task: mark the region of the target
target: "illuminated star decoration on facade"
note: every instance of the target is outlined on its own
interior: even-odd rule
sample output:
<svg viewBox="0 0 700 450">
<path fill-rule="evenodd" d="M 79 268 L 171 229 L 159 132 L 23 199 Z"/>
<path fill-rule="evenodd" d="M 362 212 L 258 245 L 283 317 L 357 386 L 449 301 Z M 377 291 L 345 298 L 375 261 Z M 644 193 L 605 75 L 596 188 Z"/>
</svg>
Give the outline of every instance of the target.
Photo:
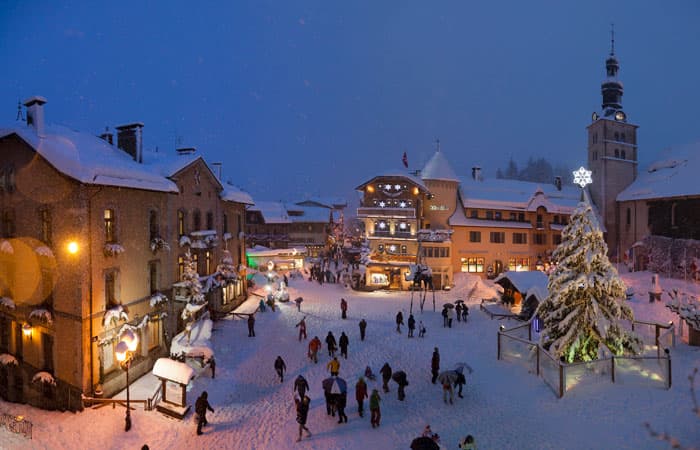
<svg viewBox="0 0 700 450">
<path fill-rule="evenodd" d="M 379 204 L 380 207 L 384 208 L 386 205 L 387 204 L 383 201 L 382 200 Z"/>
<path fill-rule="evenodd" d="M 574 183 L 578 185 L 583 189 L 587 185 L 592 183 L 592 179 L 591 176 L 592 172 L 588 170 L 581 166 L 578 170 L 573 172 L 574 178 Z"/>
</svg>

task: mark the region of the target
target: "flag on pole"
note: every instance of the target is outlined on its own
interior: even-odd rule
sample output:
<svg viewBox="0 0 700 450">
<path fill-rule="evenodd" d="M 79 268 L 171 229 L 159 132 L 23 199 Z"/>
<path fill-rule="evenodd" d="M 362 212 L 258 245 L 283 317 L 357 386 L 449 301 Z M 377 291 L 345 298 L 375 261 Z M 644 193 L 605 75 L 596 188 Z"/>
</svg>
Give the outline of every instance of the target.
<svg viewBox="0 0 700 450">
<path fill-rule="evenodd" d="M 403 165 L 407 168 L 408 168 L 408 164 L 407 153 L 405 152 L 404 151 L 402 159 Z"/>
</svg>

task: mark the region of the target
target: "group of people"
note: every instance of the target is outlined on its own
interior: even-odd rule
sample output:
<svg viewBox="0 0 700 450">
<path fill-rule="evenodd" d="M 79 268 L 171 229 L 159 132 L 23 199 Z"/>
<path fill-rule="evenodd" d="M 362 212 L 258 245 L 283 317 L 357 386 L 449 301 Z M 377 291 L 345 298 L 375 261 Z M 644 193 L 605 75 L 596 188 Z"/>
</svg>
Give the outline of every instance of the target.
<svg viewBox="0 0 700 450">
<path fill-rule="evenodd" d="M 442 310 L 441 314 L 443 318 L 443 327 L 451 328 L 452 326 L 453 320 L 456 316 L 457 322 L 462 321 L 466 324 L 469 312 L 468 306 L 464 304 L 461 301 L 456 303 L 456 306 L 450 307 L 452 305 L 445 305 Z"/>
<path fill-rule="evenodd" d="M 413 314 L 409 314 L 407 322 L 408 332 L 408 338 L 414 337 L 414 331 L 416 327 L 416 322 Z M 401 333 L 401 326 L 404 325 L 403 316 L 402 311 L 399 311 L 396 316 L 395 323 L 396 321 L 396 329 L 398 333 Z M 418 328 L 419 332 L 418 337 L 425 337 L 426 329 L 421 319 L 418 324 Z"/>
</svg>

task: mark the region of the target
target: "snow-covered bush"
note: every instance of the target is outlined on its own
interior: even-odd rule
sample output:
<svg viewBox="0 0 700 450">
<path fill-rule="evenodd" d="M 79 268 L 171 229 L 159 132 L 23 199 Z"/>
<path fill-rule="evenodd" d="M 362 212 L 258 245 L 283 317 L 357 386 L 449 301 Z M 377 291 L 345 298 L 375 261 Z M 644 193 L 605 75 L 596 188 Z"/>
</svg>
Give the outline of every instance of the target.
<svg viewBox="0 0 700 450">
<path fill-rule="evenodd" d="M 113 243 L 106 243 L 103 249 L 104 255 L 108 257 L 113 256 L 117 256 L 125 251 L 124 247 L 119 244 Z"/>
<path fill-rule="evenodd" d="M 33 310 L 29 315 L 29 319 L 35 318 L 49 325 L 52 324 L 53 320 L 51 312 L 46 309 L 39 308 Z"/>
<path fill-rule="evenodd" d="M 199 276 L 196 270 L 196 266 L 189 251 L 187 251 L 184 260 L 184 267 L 183 280 L 190 294 L 190 303 L 201 304 L 205 301 L 202 291 L 202 285 Z"/>
<path fill-rule="evenodd" d="M 588 203 L 580 203 L 562 233 L 562 241 L 553 254 L 553 259 L 558 265 L 549 277 L 547 298 L 540 304 L 536 312 L 544 322 L 541 337 L 541 345 L 557 357 L 564 357 L 567 362 L 588 361 L 597 359 L 601 345 L 606 347 L 617 356 L 624 353 L 637 354 L 641 351 L 642 343 L 639 337 L 623 328 L 618 322 L 623 319 L 633 321 L 633 312 L 621 299 L 625 298 L 626 287 L 607 257 L 607 247 L 591 207 Z"/>
<path fill-rule="evenodd" d="M 220 263 L 215 270 L 220 273 L 226 279 L 237 279 L 238 275 L 235 268 L 231 254 L 228 250 L 224 250 L 222 254 L 222 258 Z"/>
<path fill-rule="evenodd" d="M 18 361 L 13 355 L 5 353 L 1 353 L 3 354 L 0 354 L 0 365 L 4 366 L 8 366 L 12 365 L 14 366 L 18 366 Z"/>
<path fill-rule="evenodd" d="M 163 305 L 169 301 L 167 297 L 163 294 L 159 292 L 156 292 L 156 293 L 152 295 L 149 302 L 151 307 L 153 308 L 160 305 Z"/>
<path fill-rule="evenodd" d="M 156 237 L 151 240 L 150 244 L 150 248 L 153 253 L 155 253 L 159 251 L 170 251 L 170 247 L 168 243 L 163 239 L 159 237 Z"/>
<path fill-rule="evenodd" d="M 692 328 L 697 331 L 700 331 L 700 310 L 698 300 L 698 298 L 683 292 L 680 292 L 676 289 L 674 289 L 668 293 L 671 298 L 666 305 L 670 310 L 676 313 Z"/>
<path fill-rule="evenodd" d="M 106 310 L 103 319 L 103 326 L 111 325 L 115 327 L 120 320 L 128 321 L 129 319 L 128 314 L 122 305 L 116 305 Z"/>
<path fill-rule="evenodd" d="M 55 386 L 56 382 L 53 376 L 49 373 L 45 371 L 40 371 L 35 374 L 32 379 L 33 384 L 34 383 L 40 383 L 49 384 Z"/>
<path fill-rule="evenodd" d="M 4 307 L 8 309 L 15 309 L 15 307 L 16 307 L 14 302 L 11 298 L 7 297 L 0 297 L 0 307 Z"/>
<path fill-rule="evenodd" d="M 191 245 L 191 241 L 189 237 L 185 235 L 184 235 L 180 237 L 179 244 L 180 247 L 189 246 Z"/>
</svg>

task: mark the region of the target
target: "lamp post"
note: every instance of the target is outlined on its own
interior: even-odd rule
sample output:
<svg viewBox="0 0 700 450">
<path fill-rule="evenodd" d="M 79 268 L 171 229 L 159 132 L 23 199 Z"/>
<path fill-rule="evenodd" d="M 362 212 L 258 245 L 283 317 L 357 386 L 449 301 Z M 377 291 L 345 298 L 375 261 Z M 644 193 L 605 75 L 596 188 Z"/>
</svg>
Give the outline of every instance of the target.
<svg viewBox="0 0 700 450">
<path fill-rule="evenodd" d="M 129 376 L 129 370 L 131 362 L 133 359 L 133 353 L 136 349 L 138 344 L 138 337 L 132 330 L 128 329 L 122 334 L 120 341 L 115 348 L 116 357 L 126 372 L 126 394 L 127 398 L 126 403 L 125 431 L 129 431 L 131 428 L 130 405 Z"/>
</svg>

